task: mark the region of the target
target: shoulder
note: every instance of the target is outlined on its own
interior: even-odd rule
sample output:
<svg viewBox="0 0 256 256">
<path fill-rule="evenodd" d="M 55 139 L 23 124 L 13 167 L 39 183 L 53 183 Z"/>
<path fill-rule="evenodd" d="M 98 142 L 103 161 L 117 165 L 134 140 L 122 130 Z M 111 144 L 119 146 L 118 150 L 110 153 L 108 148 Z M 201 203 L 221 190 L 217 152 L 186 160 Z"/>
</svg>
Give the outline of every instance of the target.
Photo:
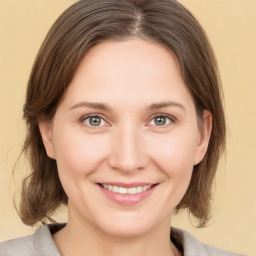
<svg viewBox="0 0 256 256">
<path fill-rule="evenodd" d="M 219 249 L 215 247 L 202 243 L 186 231 L 179 229 L 175 228 L 171 228 L 171 238 L 175 244 L 176 244 L 181 247 L 182 247 L 183 253 L 184 256 L 244 256 L 246 255 L 231 252 Z"/>
<path fill-rule="evenodd" d="M 14 239 L 3 242 L 0 243 L 0 256 L 36 256 L 34 255 L 41 256 L 60 256 L 60 255 L 54 242 L 51 234 L 55 232 L 63 227 L 63 225 L 45 225 L 40 228 L 32 235 L 24 237 Z"/>
<path fill-rule="evenodd" d="M 29 236 L 10 240 L 3 242 L 0 243 L 0 256 L 5 255 L 3 256 L 7 255 L 9 256 L 15 255 L 15 256 L 19 254 L 20 256 L 27 255 L 31 255 L 34 253 L 33 236 L 33 235 Z"/>
</svg>

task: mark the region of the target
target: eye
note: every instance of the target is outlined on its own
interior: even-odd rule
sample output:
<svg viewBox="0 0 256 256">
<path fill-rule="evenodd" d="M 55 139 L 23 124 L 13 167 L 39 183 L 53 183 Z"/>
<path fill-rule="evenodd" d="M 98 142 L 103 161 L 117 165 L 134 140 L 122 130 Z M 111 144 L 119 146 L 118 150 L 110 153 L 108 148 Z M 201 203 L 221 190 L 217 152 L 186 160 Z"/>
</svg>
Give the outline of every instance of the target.
<svg viewBox="0 0 256 256">
<path fill-rule="evenodd" d="M 170 117 L 166 115 L 162 114 L 160 115 L 158 115 L 154 116 L 152 120 L 151 120 L 149 124 L 151 125 L 162 126 L 168 125 L 170 123 L 174 121 L 173 118 Z"/>
<path fill-rule="evenodd" d="M 88 115 L 90 116 L 86 116 L 82 119 L 82 123 L 83 122 L 88 126 L 97 127 L 105 125 L 106 123 L 103 118 L 97 115 Z"/>
</svg>

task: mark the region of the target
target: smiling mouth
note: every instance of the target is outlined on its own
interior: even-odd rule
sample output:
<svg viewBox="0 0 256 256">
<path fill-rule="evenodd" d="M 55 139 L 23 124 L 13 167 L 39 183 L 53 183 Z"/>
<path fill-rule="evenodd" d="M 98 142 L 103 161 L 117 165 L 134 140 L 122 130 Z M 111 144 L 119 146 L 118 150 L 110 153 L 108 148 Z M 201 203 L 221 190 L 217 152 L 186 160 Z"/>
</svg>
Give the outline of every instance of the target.
<svg viewBox="0 0 256 256">
<path fill-rule="evenodd" d="M 111 185 L 98 183 L 101 187 L 107 190 L 111 191 L 115 193 L 122 194 L 128 194 L 132 195 L 139 194 L 146 191 L 151 189 L 153 187 L 157 185 L 158 184 L 148 185 L 138 186 L 132 187 L 128 187 L 130 188 L 115 185 Z"/>
</svg>

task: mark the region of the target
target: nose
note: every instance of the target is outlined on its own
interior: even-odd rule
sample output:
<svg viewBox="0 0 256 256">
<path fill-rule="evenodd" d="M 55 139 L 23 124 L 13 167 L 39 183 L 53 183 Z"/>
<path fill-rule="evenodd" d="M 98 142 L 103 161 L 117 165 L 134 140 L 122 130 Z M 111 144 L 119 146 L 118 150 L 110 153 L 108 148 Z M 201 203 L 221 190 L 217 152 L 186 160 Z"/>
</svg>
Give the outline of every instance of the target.
<svg viewBox="0 0 256 256">
<path fill-rule="evenodd" d="M 113 168 L 127 173 L 136 171 L 144 169 L 148 166 L 149 162 L 149 157 L 146 152 L 146 148 L 143 142 L 142 133 L 139 129 L 130 125 L 126 125 L 121 128 L 116 130 L 111 139 L 111 152 L 109 156 L 109 165 Z"/>
</svg>

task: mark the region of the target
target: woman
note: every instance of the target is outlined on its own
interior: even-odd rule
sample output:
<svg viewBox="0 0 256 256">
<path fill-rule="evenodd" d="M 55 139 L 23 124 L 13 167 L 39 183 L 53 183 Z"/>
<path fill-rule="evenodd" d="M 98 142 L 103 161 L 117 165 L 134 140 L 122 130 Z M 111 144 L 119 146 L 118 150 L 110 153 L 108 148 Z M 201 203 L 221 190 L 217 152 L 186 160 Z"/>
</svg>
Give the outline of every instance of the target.
<svg viewBox="0 0 256 256">
<path fill-rule="evenodd" d="M 225 121 L 221 97 L 221 88 L 214 54 L 202 29 L 191 13 L 175 0 L 117 0 L 87 1 L 83 0 L 76 3 L 64 12 L 53 26 L 42 45 L 34 65 L 28 85 L 24 114 L 28 129 L 24 150 L 30 158 L 32 174 L 24 180 L 20 210 L 20 217 L 25 224 L 31 225 L 49 220 L 56 209 L 65 203 L 68 207 L 68 224 L 52 224 L 41 227 L 31 236 L 5 242 L 0 245 L 0 255 L 116 255 L 121 253 L 128 255 L 238 255 L 202 244 L 186 232 L 170 227 L 172 213 L 186 208 L 197 218 L 200 227 L 205 226 L 209 218 L 211 187 L 219 159 L 225 147 Z"/>
</svg>

